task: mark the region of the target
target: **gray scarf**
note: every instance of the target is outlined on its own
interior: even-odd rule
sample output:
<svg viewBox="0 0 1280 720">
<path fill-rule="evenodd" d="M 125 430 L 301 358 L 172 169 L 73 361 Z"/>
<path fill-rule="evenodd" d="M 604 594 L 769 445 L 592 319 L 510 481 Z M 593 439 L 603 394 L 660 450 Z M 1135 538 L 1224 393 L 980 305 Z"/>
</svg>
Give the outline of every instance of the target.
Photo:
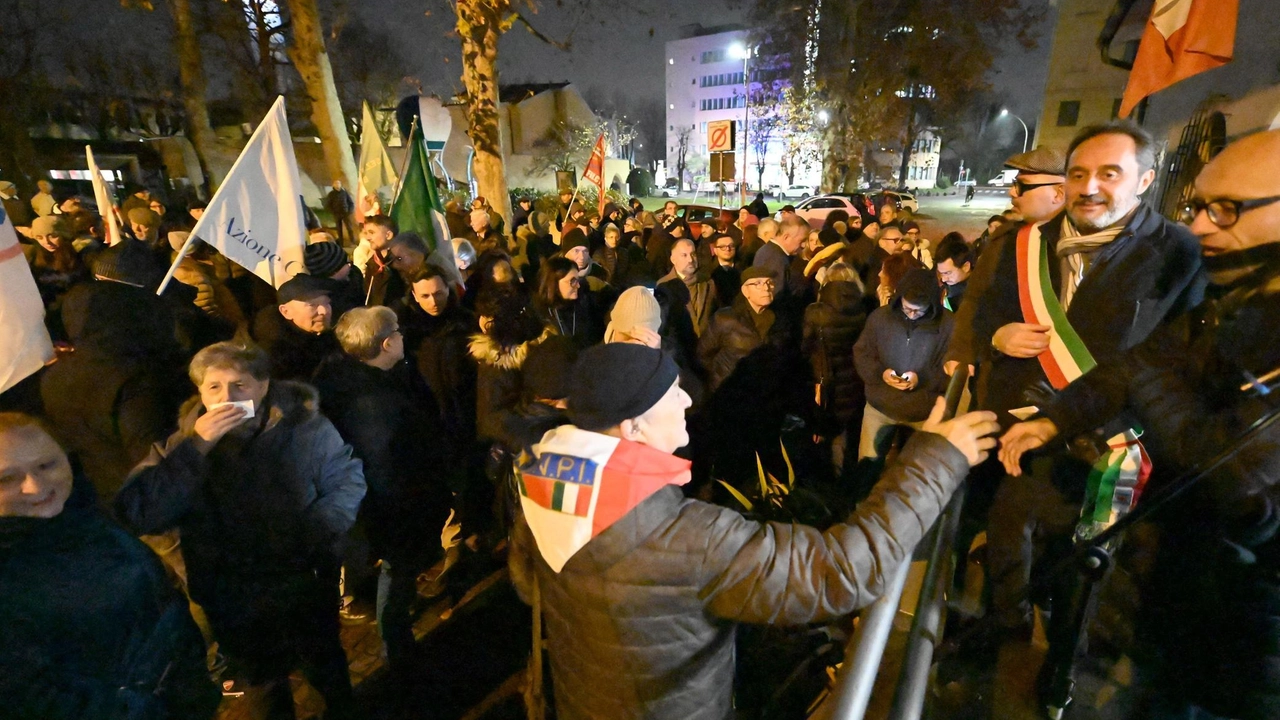
<svg viewBox="0 0 1280 720">
<path fill-rule="evenodd" d="M 1064 311 L 1068 309 L 1078 287 L 1092 263 L 1092 259 L 1097 250 L 1111 243 L 1124 228 L 1132 214 L 1113 226 L 1088 235 L 1081 235 L 1070 220 L 1069 216 L 1063 215 L 1061 235 L 1056 246 L 1056 253 L 1060 262 L 1061 287 L 1059 293 L 1059 299 Z"/>
</svg>

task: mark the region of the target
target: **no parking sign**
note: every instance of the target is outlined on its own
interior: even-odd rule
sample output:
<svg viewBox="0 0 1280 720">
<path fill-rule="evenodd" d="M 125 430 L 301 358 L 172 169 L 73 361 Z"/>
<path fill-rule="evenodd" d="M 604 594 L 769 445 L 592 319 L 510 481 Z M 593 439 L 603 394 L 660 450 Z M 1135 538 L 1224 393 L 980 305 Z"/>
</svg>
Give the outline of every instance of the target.
<svg viewBox="0 0 1280 720">
<path fill-rule="evenodd" d="M 708 145 L 707 149 L 709 153 L 735 151 L 736 122 L 732 120 L 720 120 L 707 122 Z"/>
</svg>

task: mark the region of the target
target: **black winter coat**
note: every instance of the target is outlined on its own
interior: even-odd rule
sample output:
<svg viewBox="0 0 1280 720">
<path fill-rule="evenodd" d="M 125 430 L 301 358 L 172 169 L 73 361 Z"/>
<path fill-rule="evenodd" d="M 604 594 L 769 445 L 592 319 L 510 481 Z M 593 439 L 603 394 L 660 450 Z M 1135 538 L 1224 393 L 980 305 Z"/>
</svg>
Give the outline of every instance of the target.
<svg viewBox="0 0 1280 720">
<path fill-rule="evenodd" d="M 954 322 L 953 315 L 941 307 L 939 290 L 932 274 L 926 271 L 913 271 L 900 283 L 898 291 L 889 305 L 874 310 L 867 319 L 866 327 L 854 347 L 854 358 L 859 375 L 865 384 L 867 401 L 872 407 L 890 417 L 903 422 L 919 422 L 927 418 L 938 396 L 946 391 L 948 379 L 943 369 L 943 360 Z M 910 320 L 902 313 L 902 293 L 914 279 L 922 280 L 922 285 L 931 289 L 930 309 L 919 320 Z M 918 375 L 918 384 L 914 389 L 905 391 L 888 386 L 882 376 L 886 369 L 893 369 L 901 375 L 909 371 Z"/>
<path fill-rule="evenodd" d="M 854 366 L 853 349 L 867 320 L 862 304 L 863 294 L 854 282 L 837 281 L 829 283 L 822 288 L 818 302 L 811 304 L 805 311 L 803 330 L 803 349 L 813 370 L 815 382 L 822 383 L 823 403 L 843 424 L 857 411 L 864 394 L 861 381 Z"/>
<path fill-rule="evenodd" d="M 439 432 L 438 414 L 423 382 L 403 363 L 390 371 L 368 366 L 343 353 L 327 358 L 318 369 L 314 383 L 320 394 L 321 409 L 361 461 L 368 490 L 361 507 L 365 531 L 378 558 L 390 560 L 394 566 L 403 560 L 431 562 L 440 550 L 439 536 L 448 515 L 451 499 L 445 477 L 451 464 L 449 440 Z"/>
<path fill-rule="evenodd" d="M 185 372 L 186 359 L 174 337 L 172 315 L 166 315 L 164 301 L 145 290 L 111 282 L 95 282 L 72 291 L 64 304 L 63 320 L 75 352 L 63 355 L 43 373 L 39 383 L 45 412 L 63 446 L 77 457 L 103 505 L 108 507 L 132 469 L 147 456 L 153 443 L 164 440 L 174 430 L 179 404 L 193 392 Z M 159 311 L 155 317 L 138 317 L 134 314 L 149 305 Z M 117 304 L 121 302 L 142 302 L 142 308 Z"/>
<path fill-rule="evenodd" d="M 439 412 L 439 422 L 451 438 L 460 443 L 469 442 L 475 438 L 476 384 L 476 365 L 469 356 L 467 348 L 470 336 L 477 327 L 475 317 L 451 297 L 449 304 L 439 317 L 427 313 L 412 299 L 403 300 L 395 306 L 409 359 L 429 388 Z"/>
<path fill-rule="evenodd" d="M 755 314 L 745 297 L 740 296 L 733 306 L 716 312 L 708 329 L 699 339 L 697 351 L 700 362 L 709 377 L 709 389 L 713 392 L 733 374 L 741 361 L 767 343 L 777 350 L 793 348 L 796 342 L 795 329 L 788 321 L 786 315 L 776 315 L 770 307 L 761 311 L 770 325 L 763 336 L 757 328 Z"/>
<path fill-rule="evenodd" d="M 342 351 L 333 331 L 329 330 L 318 334 L 305 332 L 281 315 L 277 306 L 269 306 L 261 309 L 255 317 L 252 330 L 253 339 L 269 354 L 271 362 L 271 378 L 277 380 L 288 380 L 309 381 L 321 361 L 329 355 Z"/>
<path fill-rule="evenodd" d="M 1280 519 L 1280 432 L 1274 424 L 1185 494 L 1151 516 L 1161 532 L 1157 561 L 1144 590 L 1139 635 L 1153 644 L 1167 672 L 1159 692 L 1201 705 L 1216 716 L 1258 720 L 1280 716 Z M 1141 345 L 1098 366 L 1062 391 L 1043 411 L 1068 439 L 1126 411 L 1144 427 L 1143 443 L 1151 452 L 1155 469 L 1151 485 L 1201 465 L 1224 450 L 1266 412 L 1275 410 L 1275 402 L 1240 388 L 1280 366 L 1280 243 L 1246 251 L 1263 264 L 1251 274 L 1227 286 L 1211 286 L 1205 304 L 1166 322 Z M 1230 257 L 1206 259 L 1206 268 Z"/>
<path fill-rule="evenodd" d="M 213 717 L 221 697 L 206 672 L 204 641 L 191 618 L 187 601 L 172 585 L 158 558 L 144 545 L 102 516 L 88 483 L 79 478 L 63 512 L 51 519 L 0 517 L 0 645 L 0 698 L 4 698 L 3 716 L 20 720 L 196 720 Z"/>
<path fill-rule="evenodd" d="M 1177 314 L 1198 303 L 1203 291 L 1198 275 L 1201 263 L 1199 244 L 1187 228 L 1174 224 L 1143 204 L 1116 239 L 1097 252 L 1068 309 L 1067 317 L 1096 361 L 1104 363 L 1144 340 L 1164 317 Z M 1014 421 L 1008 410 L 1041 403 L 1050 390 L 1038 358 L 1014 358 L 991 351 L 991 338 L 999 328 L 1009 323 L 1024 322 L 1017 281 L 1016 235 L 1020 225 L 999 232 L 994 244 L 982 254 L 957 318 L 957 340 L 948 351 L 948 358 L 964 362 L 987 361 L 988 367 L 979 374 L 977 401 L 980 408 L 996 411 L 1006 427 Z M 1053 258 L 1065 211 L 1040 226 L 1047 250 Z M 1051 260 L 1048 266 L 1055 291 L 1061 284 L 1058 263 Z M 1126 427 L 1122 422 L 1113 429 L 1119 431 Z"/>
</svg>

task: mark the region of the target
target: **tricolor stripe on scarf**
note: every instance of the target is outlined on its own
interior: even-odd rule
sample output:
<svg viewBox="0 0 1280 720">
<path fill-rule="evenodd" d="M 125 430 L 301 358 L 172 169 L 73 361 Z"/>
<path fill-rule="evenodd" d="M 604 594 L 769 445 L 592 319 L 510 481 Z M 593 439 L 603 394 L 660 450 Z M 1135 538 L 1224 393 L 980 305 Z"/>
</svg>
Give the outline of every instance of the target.
<svg viewBox="0 0 1280 720">
<path fill-rule="evenodd" d="M 1041 234 L 1041 223 L 1024 227 L 1019 232 L 1016 245 L 1019 297 L 1025 323 L 1052 326 L 1049 348 L 1037 357 L 1053 388 L 1060 390 L 1096 366 L 1096 361 L 1070 323 L 1052 285 L 1048 253 Z M 1109 438 L 1107 442 L 1110 452 L 1098 459 L 1089 475 L 1080 531 L 1085 537 L 1097 533 L 1131 510 L 1140 497 L 1151 471 L 1151 462 L 1139 439 L 1142 430 L 1136 427 Z"/>
<path fill-rule="evenodd" d="M 562 426 L 548 432 L 534 448 L 535 460 L 517 469 L 522 508 L 541 555 L 556 573 L 588 542 L 657 491 L 668 485 L 683 485 L 690 481 L 690 462 L 636 443 L 582 430 L 572 426 Z"/>
</svg>

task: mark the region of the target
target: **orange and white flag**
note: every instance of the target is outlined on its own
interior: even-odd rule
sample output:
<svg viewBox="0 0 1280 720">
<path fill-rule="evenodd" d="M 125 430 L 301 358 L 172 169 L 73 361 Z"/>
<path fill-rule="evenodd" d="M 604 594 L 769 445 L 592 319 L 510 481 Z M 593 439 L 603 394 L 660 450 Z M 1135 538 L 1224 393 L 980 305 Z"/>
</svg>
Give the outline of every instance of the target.
<svg viewBox="0 0 1280 720">
<path fill-rule="evenodd" d="M 1144 31 L 1119 111 L 1119 117 L 1127 117 L 1142 99 L 1196 74 L 1222 66 L 1232 60 L 1238 10 L 1238 0 L 1157 0 Z"/>
</svg>

